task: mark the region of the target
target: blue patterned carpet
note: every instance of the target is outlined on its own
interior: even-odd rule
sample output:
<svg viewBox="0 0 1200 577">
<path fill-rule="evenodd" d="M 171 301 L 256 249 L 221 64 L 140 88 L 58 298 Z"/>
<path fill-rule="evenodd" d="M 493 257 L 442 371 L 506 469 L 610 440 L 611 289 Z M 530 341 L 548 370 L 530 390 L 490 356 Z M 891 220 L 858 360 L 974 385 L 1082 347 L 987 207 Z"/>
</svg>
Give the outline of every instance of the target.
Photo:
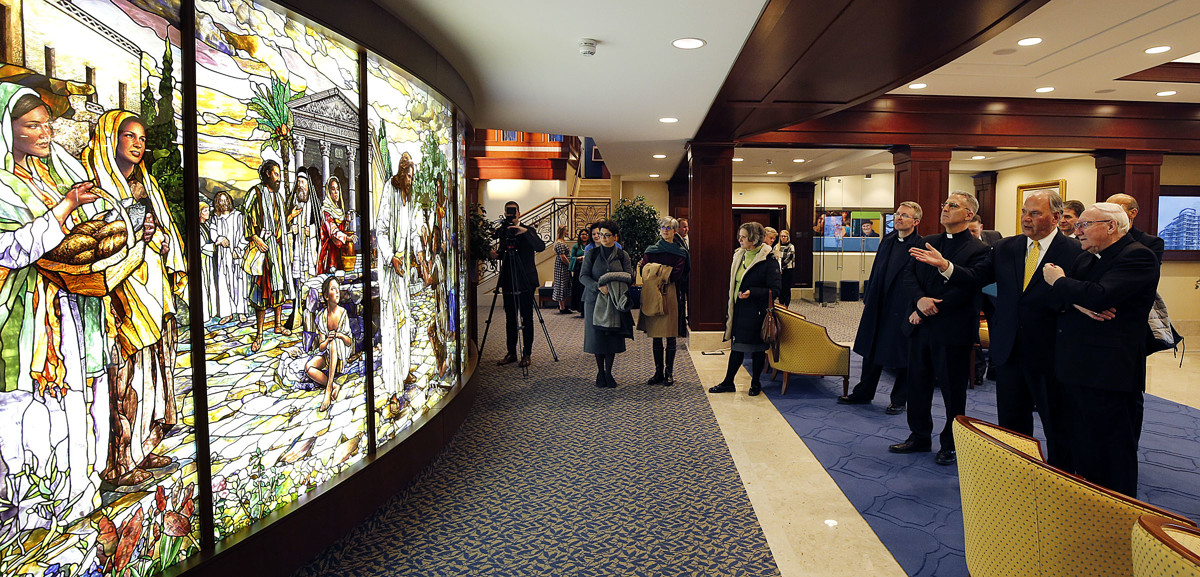
<svg viewBox="0 0 1200 577">
<path fill-rule="evenodd" d="M 596 389 L 594 357 L 582 353 L 582 319 L 543 311 L 561 361 L 553 363 L 539 328 L 529 379 L 522 379 L 516 365 L 494 366 L 503 351 L 503 317 L 499 310 L 479 369 L 480 395 L 466 422 L 438 460 L 408 488 L 295 575 L 300 576 L 625 576 L 771 576 L 780 575 L 724 440 L 686 351 L 681 350 L 676 365 L 676 387 L 642 385 L 652 371 L 649 339 L 639 337 L 616 361 L 617 389 Z"/>
<path fill-rule="evenodd" d="M 945 467 L 934 464 L 933 453 L 902 455 L 888 453 L 887 445 L 903 441 L 909 433 L 905 415 L 888 416 L 884 412 L 893 379 L 885 372 L 873 405 L 836 405 L 835 398 L 841 394 L 841 378 L 820 379 L 792 376 L 786 397 L 779 396 L 782 374 L 775 382 L 765 379 L 763 390 L 910 576 L 963 577 L 968 576 L 963 549 L 964 537 L 956 467 Z M 1200 521 L 1200 411 L 1146 394 L 1141 453 L 1139 498 L 1152 504 Z M 968 393 L 967 415 L 996 422 L 994 381 L 988 381 Z M 942 429 L 945 411 L 939 394 L 935 390 L 933 415 L 935 436 Z M 853 354 L 851 386 L 856 383 L 861 367 L 861 358 Z M 1036 437 L 1045 440 L 1037 423 Z"/>
</svg>

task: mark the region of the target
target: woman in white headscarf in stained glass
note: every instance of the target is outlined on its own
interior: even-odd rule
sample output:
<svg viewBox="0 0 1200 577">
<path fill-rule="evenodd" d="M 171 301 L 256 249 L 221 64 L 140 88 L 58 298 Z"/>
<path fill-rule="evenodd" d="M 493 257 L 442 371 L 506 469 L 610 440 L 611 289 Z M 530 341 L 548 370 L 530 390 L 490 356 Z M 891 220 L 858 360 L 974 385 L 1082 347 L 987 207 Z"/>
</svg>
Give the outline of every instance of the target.
<svg viewBox="0 0 1200 577">
<path fill-rule="evenodd" d="M 104 326 L 101 298 L 68 293 L 35 268 L 35 263 L 62 244 L 68 231 L 94 214 L 101 204 L 81 165 L 52 140 L 51 111 L 33 89 L 0 82 L 0 310 L 0 370 L 3 376 L 0 406 L 0 454 L 3 476 L 17 475 L 25 466 L 35 467 L 36 476 L 48 477 L 49 462 L 53 457 L 57 471 L 66 474 L 65 501 L 48 514 L 66 520 L 88 514 L 100 505 L 96 464 L 103 464 L 103 448 L 108 424 Z M 18 529 L 49 526 L 44 510 L 21 507 L 22 494 L 2 495 L 19 507 Z M 0 488 L 12 480 L 0 478 Z"/>
<path fill-rule="evenodd" d="M 101 477 L 117 486 L 138 485 L 152 478 L 149 470 L 168 466 L 172 459 L 153 452 L 176 423 L 174 372 L 177 330 L 175 296 L 183 297 L 186 285 L 186 263 L 182 248 L 182 240 L 168 210 L 165 195 L 142 161 L 146 153 L 146 128 L 140 119 L 128 111 L 115 110 L 102 114 L 90 143 L 81 154 L 89 176 L 117 198 L 129 215 L 133 229 L 127 237 L 131 247 L 139 240 L 146 243 L 141 267 L 112 290 L 106 300 L 108 331 L 115 339 L 117 378 L 109 384 L 113 428 L 110 434 L 107 465 Z"/>
</svg>

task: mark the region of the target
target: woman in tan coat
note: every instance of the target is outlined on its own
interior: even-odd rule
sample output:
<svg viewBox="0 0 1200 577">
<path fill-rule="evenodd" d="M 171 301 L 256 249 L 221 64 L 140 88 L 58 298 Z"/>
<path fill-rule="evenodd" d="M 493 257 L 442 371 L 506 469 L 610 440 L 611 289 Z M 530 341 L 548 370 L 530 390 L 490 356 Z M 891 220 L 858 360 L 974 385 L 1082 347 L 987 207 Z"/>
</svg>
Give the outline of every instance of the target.
<svg viewBox="0 0 1200 577">
<path fill-rule="evenodd" d="M 675 241 L 678 222 L 668 215 L 659 219 L 660 239 L 653 245 L 647 248 L 638 266 L 642 277 L 642 303 L 637 328 L 652 338 L 655 373 L 646 383 L 650 385 L 659 384 L 674 385 L 673 369 L 678 337 L 687 335 L 686 320 L 682 314 L 682 295 L 686 293 L 686 285 L 690 264 L 688 251 Z"/>
</svg>

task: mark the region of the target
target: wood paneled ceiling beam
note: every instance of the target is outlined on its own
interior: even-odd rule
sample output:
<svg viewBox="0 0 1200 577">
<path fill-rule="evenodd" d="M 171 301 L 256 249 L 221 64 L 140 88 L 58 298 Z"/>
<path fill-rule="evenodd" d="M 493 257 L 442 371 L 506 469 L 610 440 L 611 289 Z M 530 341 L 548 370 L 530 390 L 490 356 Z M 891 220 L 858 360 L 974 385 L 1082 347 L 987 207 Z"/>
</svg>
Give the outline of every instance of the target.
<svg viewBox="0 0 1200 577">
<path fill-rule="evenodd" d="M 886 2 L 867 0 L 773 0 L 769 1 L 695 137 L 702 142 L 731 142 L 837 112 L 870 100 L 938 68 L 973 49 L 1045 4 L 1049 0 L 890 0 Z"/>
<path fill-rule="evenodd" d="M 964 148 L 1081 151 L 1104 149 L 1152 150 L 1200 154 L 1200 105 L 1192 104 L 1093 101 L 1089 100 L 1002 99 L 958 97 L 887 96 L 834 114 L 743 139 L 739 146 L 857 146 L 882 147 L 900 144 Z"/>
</svg>

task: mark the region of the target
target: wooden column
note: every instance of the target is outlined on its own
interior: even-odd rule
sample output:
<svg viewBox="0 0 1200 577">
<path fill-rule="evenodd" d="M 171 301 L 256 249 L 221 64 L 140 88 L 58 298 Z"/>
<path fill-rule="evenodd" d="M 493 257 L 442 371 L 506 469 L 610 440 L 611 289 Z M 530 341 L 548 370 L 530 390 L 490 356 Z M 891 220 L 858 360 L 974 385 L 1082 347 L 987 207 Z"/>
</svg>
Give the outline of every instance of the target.
<svg viewBox="0 0 1200 577">
<path fill-rule="evenodd" d="M 701 331 L 723 331 L 725 327 L 731 257 L 730 243 L 735 237 L 732 212 L 733 146 L 726 144 L 709 144 L 693 143 L 689 146 L 688 205 L 690 232 L 689 237 L 692 269 L 689 305 L 690 329 Z"/>
<path fill-rule="evenodd" d="M 921 205 L 925 216 L 918 227 L 918 232 L 923 235 L 936 234 L 940 229 L 939 220 L 936 216 L 940 209 L 941 202 L 947 197 L 949 190 L 949 165 L 952 149 L 948 147 L 924 147 L 901 145 L 892 147 L 893 159 L 895 170 L 895 205 L 907 201 L 914 201 Z"/>
<path fill-rule="evenodd" d="M 1135 197 L 1139 206 L 1139 211 L 1133 225 L 1143 231 L 1153 234 L 1157 234 L 1157 200 L 1160 188 L 1160 173 L 1163 157 L 1162 152 L 1122 150 L 1100 150 L 1093 154 L 1096 160 L 1097 176 L 1097 202 L 1102 202 L 1114 194 L 1123 193 Z"/>
<path fill-rule="evenodd" d="M 689 203 L 688 199 L 689 187 L 689 164 L 685 158 L 679 164 L 667 183 L 668 191 L 668 205 L 669 215 L 675 218 L 689 218 Z"/>
<path fill-rule="evenodd" d="M 996 196 L 997 171 L 987 171 L 973 175 L 975 194 L 980 206 L 980 214 L 984 230 L 995 230 Z"/>
<path fill-rule="evenodd" d="M 794 281 L 796 286 L 803 287 L 812 287 L 813 253 L 813 243 L 814 233 L 813 229 L 815 206 L 815 182 L 789 182 L 791 211 L 789 229 L 796 254 Z"/>
</svg>

